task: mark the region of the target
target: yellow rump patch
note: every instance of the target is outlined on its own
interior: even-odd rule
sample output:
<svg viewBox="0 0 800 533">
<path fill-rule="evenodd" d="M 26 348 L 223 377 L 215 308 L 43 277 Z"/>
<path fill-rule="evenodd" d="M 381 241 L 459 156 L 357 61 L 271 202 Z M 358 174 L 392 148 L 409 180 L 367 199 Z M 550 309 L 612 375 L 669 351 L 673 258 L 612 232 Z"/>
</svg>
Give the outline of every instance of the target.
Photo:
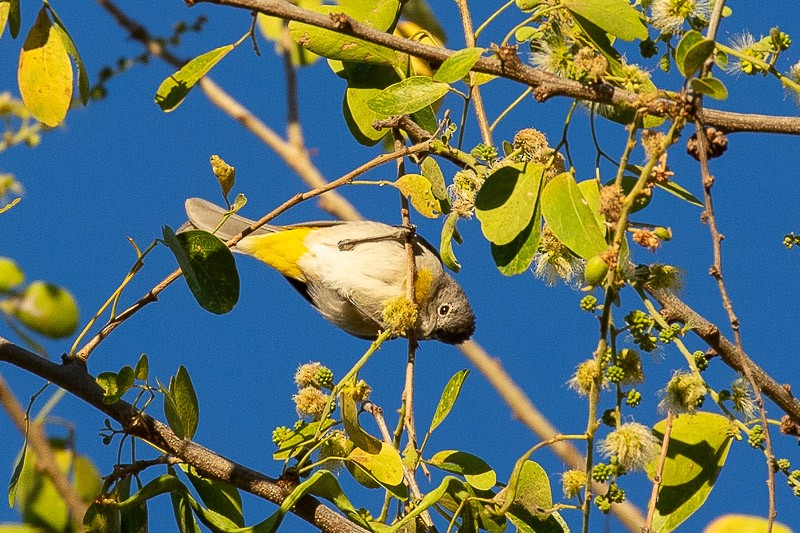
<svg viewBox="0 0 800 533">
<path fill-rule="evenodd" d="M 309 227 L 301 227 L 297 228 L 291 228 L 271 233 L 248 236 L 236 245 L 239 250 L 260 260 L 278 271 L 283 275 L 303 282 L 307 281 L 297 264 L 300 259 L 307 251 L 304 241 L 306 237 L 313 228 Z"/>
</svg>

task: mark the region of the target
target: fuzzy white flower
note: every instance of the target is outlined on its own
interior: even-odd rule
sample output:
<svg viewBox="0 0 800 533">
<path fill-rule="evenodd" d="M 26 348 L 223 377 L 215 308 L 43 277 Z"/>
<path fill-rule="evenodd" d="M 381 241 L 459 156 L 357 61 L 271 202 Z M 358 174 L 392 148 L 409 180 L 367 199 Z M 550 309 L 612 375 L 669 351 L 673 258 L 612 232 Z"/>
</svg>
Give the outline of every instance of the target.
<svg viewBox="0 0 800 533">
<path fill-rule="evenodd" d="M 659 409 L 663 412 L 672 412 L 673 414 L 690 413 L 696 412 L 698 408 L 702 406 L 707 390 L 706 385 L 702 377 L 695 374 L 681 371 L 676 371 L 673 376 L 661 393 L 663 397 L 659 405 Z"/>
<path fill-rule="evenodd" d="M 650 428 L 638 423 L 632 422 L 623 424 L 613 431 L 599 444 L 598 449 L 601 454 L 607 458 L 615 457 L 619 465 L 626 471 L 642 470 L 646 465 L 658 456 L 660 449 L 660 442 L 653 434 Z"/>
<path fill-rule="evenodd" d="M 750 387 L 746 377 L 740 377 L 731 384 L 731 398 L 734 408 L 744 416 L 745 420 L 753 419 L 757 410 L 754 400 L 750 393 Z"/>
<path fill-rule="evenodd" d="M 665 33 L 676 33 L 681 30 L 684 22 L 692 18 L 699 18 L 704 20 L 708 20 L 710 12 L 710 5 L 709 0 L 654 0 L 651 6 L 651 18 L 650 20 L 654 27 Z"/>
</svg>

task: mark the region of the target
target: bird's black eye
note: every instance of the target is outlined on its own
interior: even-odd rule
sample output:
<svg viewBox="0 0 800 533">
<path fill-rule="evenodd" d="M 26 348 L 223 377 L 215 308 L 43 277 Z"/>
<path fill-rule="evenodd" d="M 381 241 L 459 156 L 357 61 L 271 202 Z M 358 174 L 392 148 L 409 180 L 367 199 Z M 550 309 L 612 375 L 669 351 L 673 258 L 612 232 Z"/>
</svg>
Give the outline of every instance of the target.
<svg viewBox="0 0 800 533">
<path fill-rule="evenodd" d="M 450 306 L 446 304 L 442 304 L 438 309 L 438 314 L 441 316 L 446 316 L 450 311 Z"/>
</svg>

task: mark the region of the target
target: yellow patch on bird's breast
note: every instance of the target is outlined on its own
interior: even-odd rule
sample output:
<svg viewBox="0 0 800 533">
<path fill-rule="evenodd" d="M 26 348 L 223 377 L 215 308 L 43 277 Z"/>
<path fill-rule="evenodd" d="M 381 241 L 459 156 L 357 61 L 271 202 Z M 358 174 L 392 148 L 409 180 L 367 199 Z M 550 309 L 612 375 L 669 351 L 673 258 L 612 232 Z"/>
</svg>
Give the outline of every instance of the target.
<svg viewBox="0 0 800 533">
<path fill-rule="evenodd" d="M 307 281 L 297 262 L 308 250 L 304 242 L 306 237 L 313 228 L 309 227 L 299 227 L 281 230 L 271 233 L 247 236 L 236 245 L 239 250 L 262 261 L 286 276 L 303 282 Z"/>
<path fill-rule="evenodd" d="M 433 273 L 428 270 L 417 270 L 415 282 L 415 302 L 420 306 L 428 299 L 433 281 Z"/>
</svg>

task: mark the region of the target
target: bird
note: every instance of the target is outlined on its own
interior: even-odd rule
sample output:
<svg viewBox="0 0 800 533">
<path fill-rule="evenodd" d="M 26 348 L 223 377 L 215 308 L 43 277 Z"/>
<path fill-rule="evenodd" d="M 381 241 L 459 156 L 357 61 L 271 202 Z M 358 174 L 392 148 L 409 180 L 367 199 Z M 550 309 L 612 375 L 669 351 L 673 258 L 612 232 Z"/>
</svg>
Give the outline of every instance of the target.
<svg viewBox="0 0 800 533">
<path fill-rule="evenodd" d="M 406 295 L 408 268 L 405 244 L 409 229 L 372 221 L 320 221 L 281 226 L 264 225 L 239 241 L 231 250 L 256 258 L 276 270 L 329 321 L 346 332 L 359 338 L 375 340 L 386 328 L 382 317 L 388 303 Z M 452 276 L 445 271 L 439 254 L 429 242 L 413 232 L 412 239 L 416 266 L 415 295 L 418 317 L 414 331 L 415 340 L 436 340 L 449 344 L 459 344 L 469 339 L 475 331 L 476 319 L 464 290 Z M 194 228 L 211 232 L 223 240 L 228 240 L 252 225 L 253 221 L 235 214 L 225 219 L 228 210 L 203 199 L 190 197 L 184 204 L 189 223 L 180 229 Z"/>
</svg>

